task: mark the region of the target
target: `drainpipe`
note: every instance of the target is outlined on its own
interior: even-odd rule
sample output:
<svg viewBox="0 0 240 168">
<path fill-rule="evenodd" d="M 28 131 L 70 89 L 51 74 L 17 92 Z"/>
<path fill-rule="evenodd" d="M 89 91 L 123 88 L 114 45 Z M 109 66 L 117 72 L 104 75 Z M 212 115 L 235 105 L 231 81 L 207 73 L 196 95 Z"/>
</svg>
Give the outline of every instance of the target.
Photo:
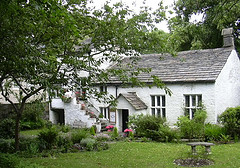
<svg viewBox="0 0 240 168">
<path fill-rule="evenodd" d="M 118 86 L 115 86 L 116 90 L 116 94 L 115 92 L 116 95 L 115 95 L 117 99 L 118 93 Z"/>
</svg>

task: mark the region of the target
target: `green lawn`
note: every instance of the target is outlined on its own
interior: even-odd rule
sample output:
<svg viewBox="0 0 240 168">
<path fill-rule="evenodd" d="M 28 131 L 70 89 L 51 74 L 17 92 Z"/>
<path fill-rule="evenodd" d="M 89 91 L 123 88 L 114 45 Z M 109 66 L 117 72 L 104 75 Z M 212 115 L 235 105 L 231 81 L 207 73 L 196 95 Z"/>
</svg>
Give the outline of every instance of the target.
<svg viewBox="0 0 240 168">
<path fill-rule="evenodd" d="M 88 168 L 97 168 L 95 167 L 110 168 L 122 167 L 129 168 L 150 168 L 154 167 L 163 168 L 168 168 L 181 167 L 176 165 L 172 163 L 175 159 L 188 157 L 190 152 L 190 147 L 185 144 L 163 143 L 149 143 L 127 142 L 118 142 L 110 145 L 110 149 L 105 151 L 97 152 L 86 152 L 66 154 L 62 154 L 56 157 L 48 158 L 37 158 L 23 159 L 23 162 L 35 163 L 39 165 L 43 166 L 47 168 L 81 168 L 81 167 Z M 236 144 L 218 145 L 212 147 L 212 154 L 208 157 L 213 160 L 214 160 L 215 164 L 207 167 L 212 168 L 240 168 L 240 143 L 234 143 Z M 204 150 L 199 148 L 198 150 Z"/>
<path fill-rule="evenodd" d="M 34 130 L 30 130 L 22 131 L 21 130 L 20 135 L 27 136 L 38 135 L 39 133 L 42 129 L 36 129 Z"/>
</svg>

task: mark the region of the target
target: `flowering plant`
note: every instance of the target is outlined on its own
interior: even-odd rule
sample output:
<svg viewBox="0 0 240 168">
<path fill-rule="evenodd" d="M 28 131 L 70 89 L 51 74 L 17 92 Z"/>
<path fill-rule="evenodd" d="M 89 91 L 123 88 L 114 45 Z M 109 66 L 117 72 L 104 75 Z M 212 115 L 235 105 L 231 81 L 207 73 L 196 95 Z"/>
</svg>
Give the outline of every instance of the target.
<svg viewBox="0 0 240 168">
<path fill-rule="evenodd" d="M 125 132 L 124 137 L 133 137 L 133 130 L 132 129 L 128 129 L 128 128 L 124 130 L 124 134 Z"/>
<path fill-rule="evenodd" d="M 113 125 L 109 125 L 105 127 L 109 130 L 107 131 L 110 132 L 113 130 L 114 126 Z"/>
<path fill-rule="evenodd" d="M 131 129 L 125 129 L 124 132 L 127 133 L 134 131 Z"/>
</svg>

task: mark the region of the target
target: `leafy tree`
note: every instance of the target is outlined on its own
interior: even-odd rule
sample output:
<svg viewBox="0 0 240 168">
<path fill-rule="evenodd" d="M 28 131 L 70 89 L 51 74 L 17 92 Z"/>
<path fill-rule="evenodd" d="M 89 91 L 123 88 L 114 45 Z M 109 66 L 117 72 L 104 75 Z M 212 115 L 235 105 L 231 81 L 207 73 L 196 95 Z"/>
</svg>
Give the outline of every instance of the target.
<svg viewBox="0 0 240 168">
<path fill-rule="evenodd" d="M 161 8 L 156 12 L 150 16 L 145 9 L 138 14 L 134 14 L 129 8 L 118 3 L 111 7 L 107 2 L 101 10 L 97 10 L 87 6 L 87 0 L 82 0 L 78 1 L 72 0 L 61 1 L 57 0 L 2 0 L 0 3 L 0 63 L 0 91 L 5 100 L 13 106 L 16 114 L 15 137 L 15 146 L 17 151 L 19 148 L 19 139 L 20 121 L 26 103 L 33 99 L 44 99 L 46 91 L 52 96 L 55 90 L 61 91 L 61 86 L 74 87 L 75 84 L 81 81 L 80 72 L 85 71 L 90 73 L 85 82 L 89 89 L 90 84 L 97 81 L 103 83 L 109 80 L 111 76 L 116 75 L 120 76 L 121 80 L 125 81 L 136 82 L 133 84 L 139 84 L 133 76 L 124 75 L 126 70 L 117 69 L 113 70 L 105 71 L 101 68 L 101 64 L 105 61 L 110 62 L 120 61 L 120 55 L 136 56 L 143 51 L 153 48 L 152 41 L 148 40 L 147 26 L 151 28 L 154 21 L 161 19 Z M 164 88 L 163 84 L 159 80 L 155 79 L 158 86 Z M 98 96 L 103 96 L 93 90 L 89 90 L 88 93 L 94 93 Z M 133 67 L 129 69 L 139 73 L 143 69 L 134 69 Z M 18 87 L 17 92 L 13 90 L 13 85 Z M 96 56 L 102 54 L 101 58 Z"/>
<path fill-rule="evenodd" d="M 175 2 L 175 7 L 174 9 L 177 15 L 177 16 L 169 20 L 169 25 L 172 36 L 172 43 L 177 44 L 175 47 L 176 50 L 181 50 L 213 48 L 222 47 L 222 41 L 221 31 L 223 28 L 232 27 L 234 28 L 235 42 L 236 47 L 239 51 L 240 46 L 240 42 L 239 38 L 240 32 L 240 17 L 239 12 L 240 2 L 237 0 L 200 0 L 196 1 L 192 0 L 179 0 Z M 195 23 L 190 22 L 190 18 L 196 14 L 203 14 L 203 21 Z"/>
</svg>

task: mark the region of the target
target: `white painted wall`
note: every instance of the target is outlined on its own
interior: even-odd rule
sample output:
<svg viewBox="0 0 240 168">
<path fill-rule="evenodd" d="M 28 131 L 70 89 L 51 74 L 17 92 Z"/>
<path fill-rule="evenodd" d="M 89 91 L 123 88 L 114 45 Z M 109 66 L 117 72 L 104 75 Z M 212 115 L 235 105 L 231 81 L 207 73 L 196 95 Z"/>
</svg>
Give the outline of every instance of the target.
<svg viewBox="0 0 240 168">
<path fill-rule="evenodd" d="M 184 114 L 184 109 L 183 111 L 184 103 L 184 94 L 202 94 L 202 98 L 203 102 L 206 107 L 208 112 L 208 117 L 206 121 L 211 122 L 215 121 L 215 100 L 214 83 L 206 83 L 198 84 L 194 83 L 191 83 L 187 84 L 168 84 L 167 87 L 173 92 L 172 96 L 171 96 L 165 94 L 165 91 L 156 87 L 148 88 L 149 87 L 140 88 L 134 87 L 136 88 L 124 88 L 118 87 L 118 94 L 123 93 L 131 92 L 135 92 L 148 107 L 148 109 L 137 112 L 135 112 L 134 108 L 123 98 L 119 98 L 117 109 L 121 109 L 128 108 L 129 110 L 129 115 L 142 113 L 145 114 L 151 114 L 151 95 L 162 95 L 166 95 L 166 110 L 166 115 L 167 121 L 170 125 L 174 125 L 177 121 L 178 117 Z M 115 95 L 117 89 L 113 86 L 109 86 L 108 89 L 108 93 L 114 95 Z M 96 102 L 96 106 L 107 106 L 106 104 L 102 104 L 98 102 Z M 119 117 L 118 113 L 116 117 Z M 94 102 L 94 100 L 91 101 Z"/>
<path fill-rule="evenodd" d="M 64 103 L 60 98 L 56 98 L 52 100 L 49 114 L 49 118 L 51 122 L 56 123 L 56 114 L 55 112 L 51 110 L 51 108 L 58 109 L 64 109 L 65 121 L 65 125 L 69 125 L 73 126 L 74 124 L 74 122 L 78 122 L 80 121 L 86 124 L 87 127 L 89 128 L 96 123 L 96 118 L 90 118 L 90 116 L 85 114 L 86 112 L 85 110 L 81 110 L 81 104 L 77 104 L 76 99 L 73 95 L 70 103 Z"/>
<path fill-rule="evenodd" d="M 217 116 L 221 114 L 223 112 L 229 107 L 235 107 L 240 105 L 240 61 L 238 56 L 235 50 L 233 50 L 221 72 L 216 81 L 215 96 L 216 97 L 215 102 L 216 102 L 215 111 L 216 111 L 215 120 L 217 120 Z"/>
</svg>

